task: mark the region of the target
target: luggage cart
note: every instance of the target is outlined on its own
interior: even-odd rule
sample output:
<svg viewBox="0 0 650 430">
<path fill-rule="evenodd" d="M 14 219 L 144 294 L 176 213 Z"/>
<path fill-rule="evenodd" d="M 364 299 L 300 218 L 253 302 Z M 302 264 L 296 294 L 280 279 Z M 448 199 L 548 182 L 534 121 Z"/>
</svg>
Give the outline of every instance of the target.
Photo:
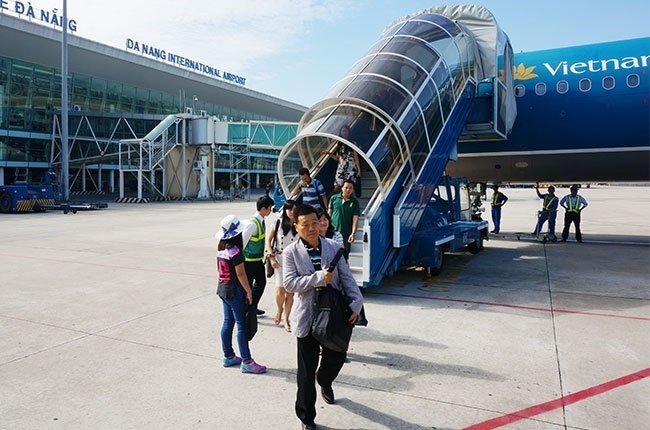
<svg viewBox="0 0 650 430">
<path fill-rule="evenodd" d="M 553 243 L 557 242 L 557 235 L 548 233 L 542 233 L 541 231 L 537 231 L 532 233 L 519 232 L 515 233 L 517 240 L 531 240 L 543 243 L 551 242 Z M 537 212 L 537 218 L 536 225 L 535 229 L 537 230 L 537 226 L 542 215 L 542 209 Z"/>
</svg>

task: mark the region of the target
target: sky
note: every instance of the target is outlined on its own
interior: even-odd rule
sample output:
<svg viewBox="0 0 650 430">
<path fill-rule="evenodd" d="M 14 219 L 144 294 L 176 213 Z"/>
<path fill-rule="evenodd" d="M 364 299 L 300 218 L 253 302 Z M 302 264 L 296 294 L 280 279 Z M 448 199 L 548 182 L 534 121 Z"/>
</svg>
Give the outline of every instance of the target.
<svg viewBox="0 0 650 430">
<path fill-rule="evenodd" d="M 140 41 L 246 78 L 245 87 L 305 106 L 316 104 L 376 40 L 385 26 L 405 15 L 437 5 L 458 3 L 412 0 L 202 0 L 185 1 L 154 0 L 68 0 L 68 18 L 76 20 L 78 28 L 76 35 L 125 50 L 127 38 Z M 537 1 L 488 0 L 476 2 L 492 12 L 500 26 L 508 35 L 515 52 L 527 51 L 650 36 L 650 2 L 642 0 L 621 0 L 613 2 L 598 0 L 551 0 Z M 31 0 L 32 7 L 50 11 L 55 8 L 62 10 L 62 0 Z M 6 0 L 10 7 L 15 1 Z"/>
</svg>

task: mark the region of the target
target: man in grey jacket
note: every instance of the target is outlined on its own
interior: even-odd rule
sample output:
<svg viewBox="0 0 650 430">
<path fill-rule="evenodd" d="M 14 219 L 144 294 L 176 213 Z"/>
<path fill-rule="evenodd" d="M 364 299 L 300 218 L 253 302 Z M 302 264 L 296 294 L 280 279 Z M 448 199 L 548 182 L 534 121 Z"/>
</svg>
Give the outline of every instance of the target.
<svg viewBox="0 0 650 430">
<path fill-rule="evenodd" d="M 295 406 L 296 413 L 302 424 L 302 428 L 308 430 L 316 429 L 314 421 L 316 414 L 316 396 L 315 381 L 321 388 L 321 395 L 326 403 L 333 404 L 335 400 L 332 385 L 346 359 L 346 352 L 333 351 L 319 344 L 312 336 L 311 330 L 316 302 L 316 288 L 329 285 L 343 291 L 351 300 L 350 306 L 352 313 L 349 319 L 350 324 L 354 324 L 358 317 L 363 304 L 363 298 L 354 278 L 345 259 L 340 259 L 335 269 L 331 272 L 327 269 L 340 247 L 336 242 L 319 236 L 319 221 L 315 209 L 308 205 L 299 205 L 294 208 L 294 225 L 301 239 L 287 246 L 283 253 L 283 285 L 286 290 L 295 294 L 291 317 L 292 330 L 297 338 L 297 355 L 298 359 L 297 382 L 298 388 Z M 322 354 L 319 367 L 319 355 L 322 347 Z"/>
</svg>

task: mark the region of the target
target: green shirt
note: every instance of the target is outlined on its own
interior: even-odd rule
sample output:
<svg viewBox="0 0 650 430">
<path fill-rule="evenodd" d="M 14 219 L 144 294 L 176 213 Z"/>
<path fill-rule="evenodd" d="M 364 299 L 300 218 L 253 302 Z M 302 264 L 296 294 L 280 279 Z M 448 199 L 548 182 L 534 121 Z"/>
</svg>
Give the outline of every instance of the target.
<svg viewBox="0 0 650 430">
<path fill-rule="evenodd" d="M 332 214 L 331 217 L 333 229 L 341 233 L 346 241 L 352 232 L 353 224 L 353 216 L 360 216 L 360 208 L 358 200 L 353 195 L 349 199 L 344 201 L 341 193 L 333 195 L 329 202 L 329 208 Z"/>
</svg>

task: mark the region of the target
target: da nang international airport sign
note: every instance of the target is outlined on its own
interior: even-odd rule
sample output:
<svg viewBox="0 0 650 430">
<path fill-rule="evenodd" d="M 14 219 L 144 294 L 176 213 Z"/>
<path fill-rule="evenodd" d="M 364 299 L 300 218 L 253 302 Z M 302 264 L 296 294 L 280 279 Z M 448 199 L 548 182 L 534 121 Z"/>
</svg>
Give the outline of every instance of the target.
<svg viewBox="0 0 650 430">
<path fill-rule="evenodd" d="M 0 12 L 3 13 L 6 11 L 16 15 L 21 18 L 26 18 L 32 21 L 40 22 L 58 27 L 63 27 L 63 13 L 59 14 L 58 9 L 53 7 L 52 11 L 40 9 L 33 7 L 30 1 L 20 1 L 0 0 Z M 77 23 L 75 19 L 70 19 L 68 16 L 68 30 L 73 33 L 77 31 Z"/>
<path fill-rule="evenodd" d="M 173 53 L 142 42 L 135 41 L 127 37 L 126 42 L 126 50 L 138 52 L 142 55 L 156 59 L 208 76 L 221 79 L 244 86 L 246 81 L 244 77 L 227 72 L 211 66 Z"/>
</svg>

